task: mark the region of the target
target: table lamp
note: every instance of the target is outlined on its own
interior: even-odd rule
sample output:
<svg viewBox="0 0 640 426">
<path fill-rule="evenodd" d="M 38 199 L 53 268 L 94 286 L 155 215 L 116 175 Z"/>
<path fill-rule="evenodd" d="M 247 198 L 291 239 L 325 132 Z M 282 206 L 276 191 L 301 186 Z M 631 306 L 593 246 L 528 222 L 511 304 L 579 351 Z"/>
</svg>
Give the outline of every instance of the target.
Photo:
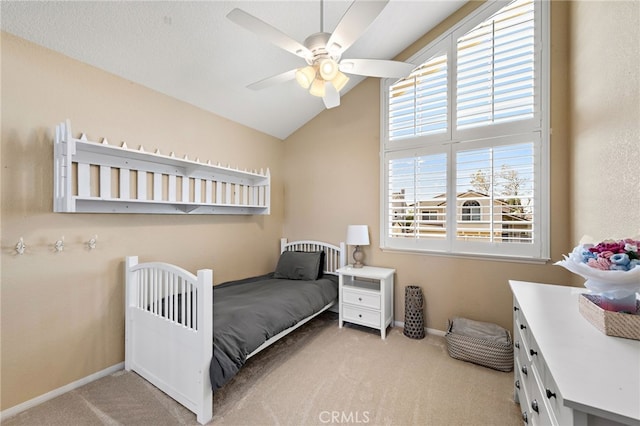
<svg viewBox="0 0 640 426">
<path fill-rule="evenodd" d="M 361 251 L 360 246 L 366 245 L 370 244 L 368 233 L 368 225 L 349 225 L 347 231 L 346 245 L 356 245 L 353 255 L 354 262 L 353 267 L 356 268 L 361 268 L 365 265 L 362 262 L 365 254 Z"/>
</svg>

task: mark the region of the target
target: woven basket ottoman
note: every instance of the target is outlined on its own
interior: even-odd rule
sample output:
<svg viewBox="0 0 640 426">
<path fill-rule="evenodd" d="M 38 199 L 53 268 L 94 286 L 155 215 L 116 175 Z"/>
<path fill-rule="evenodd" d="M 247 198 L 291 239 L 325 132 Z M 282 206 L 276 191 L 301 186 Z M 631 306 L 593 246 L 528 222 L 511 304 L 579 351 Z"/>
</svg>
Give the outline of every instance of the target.
<svg viewBox="0 0 640 426">
<path fill-rule="evenodd" d="M 497 370 L 506 372 L 513 371 L 513 349 L 511 335 L 507 330 L 495 324 L 471 320 L 464 318 L 455 318 L 449 321 L 448 330 L 445 337 L 449 354 L 452 358 L 470 362 Z"/>
</svg>

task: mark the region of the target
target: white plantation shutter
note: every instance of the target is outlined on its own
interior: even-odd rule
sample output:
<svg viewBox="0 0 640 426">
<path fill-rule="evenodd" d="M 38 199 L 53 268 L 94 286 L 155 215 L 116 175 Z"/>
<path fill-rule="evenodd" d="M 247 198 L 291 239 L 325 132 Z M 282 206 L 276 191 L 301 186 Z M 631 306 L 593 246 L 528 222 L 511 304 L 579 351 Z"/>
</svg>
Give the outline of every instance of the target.
<svg viewBox="0 0 640 426">
<path fill-rule="evenodd" d="M 442 239 L 446 237 L 446 201 L 442 195 L 446 190 L 447 153 L 438 153 L 427 155 L 419 155 L 414 157 L 393 159 L 388 164 L 388 171 L 389 187 L 388 191 L 389 209 L 388 215 L 390 232 L 395 238 L 412 238 Z"/>
<path fill-rule="evenodd" d="M 470 241 L 495 243 L 506 242 L 533 243 L 534 195 L 534 143 L 528 143 L 509 144 L 458 151 L 456 157 L 456 205 L 458 206 L 456 239 L 460 241 Z M 478 205 L 477 209 L 465 210 L 465 205 Z"/>
<path fill-rule="evenodd" d="M 447 54 L 439 54 L 421 65 L 408 76 L 389 87 L 389 103 L 388 107 L 389 117 L 388 136 L 390 140 L 441 133 L 447 132 L 448 87 L 447 86 Z"/>
<path fill-rule="evenodd" d="M 549 3 L 537 0 L 516 0 L 509 3 L 489 1 L 421 51 L 410 61 L 419 64 L 410 75 L 400 80 L 383 82 L 382 99 L 383 115 L 381 135 L 382 203 L 381 239 L 383 248 L 455 254 L 543 259 L 548 259 L 549 219 L 548 113 L 549 97 L 548 33 Z"/>
<path fill-rule="evenodd" d="M 502 9 L 497 13 L 458 39 L 457 44 L 457 118 L 456 123 L 458 129 L 482 126 L 503 122 L 532 118 L 535 110 L 534 79 L 535 47 L 534 0 L 519 0 Z"/>
</svg>

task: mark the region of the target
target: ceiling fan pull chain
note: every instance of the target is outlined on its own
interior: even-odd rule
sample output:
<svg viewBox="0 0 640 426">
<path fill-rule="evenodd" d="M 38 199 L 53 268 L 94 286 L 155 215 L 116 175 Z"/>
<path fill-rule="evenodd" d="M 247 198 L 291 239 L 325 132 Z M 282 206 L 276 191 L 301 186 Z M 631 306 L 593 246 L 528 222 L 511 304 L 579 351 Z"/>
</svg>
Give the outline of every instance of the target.
<svg viewBox="0 0 640 426">
<path fill-rule="evenodd" d="M 320 32 L 324 32 L 324 15 L 323 0 L 320 0 Z"/>
</svg>

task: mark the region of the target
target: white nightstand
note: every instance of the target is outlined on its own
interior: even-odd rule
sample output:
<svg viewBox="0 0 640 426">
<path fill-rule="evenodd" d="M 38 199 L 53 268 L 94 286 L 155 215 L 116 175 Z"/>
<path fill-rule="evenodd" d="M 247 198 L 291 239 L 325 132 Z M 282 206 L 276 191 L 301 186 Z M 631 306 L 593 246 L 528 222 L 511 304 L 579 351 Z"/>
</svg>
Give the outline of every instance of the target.
<svg viewBox="0 0 640 426">
<path fill-rule="evenodd" d="M 394 269 L 366 266 L 359 268 L 354 268 L 350 265 L 337 270 L 339 277 L 339 327 L 342 328 L 344 321 L 373 328 L 380 330 L 382 340 L 386 338 L 386 328 L 393 323 Z"/>
</svg>

